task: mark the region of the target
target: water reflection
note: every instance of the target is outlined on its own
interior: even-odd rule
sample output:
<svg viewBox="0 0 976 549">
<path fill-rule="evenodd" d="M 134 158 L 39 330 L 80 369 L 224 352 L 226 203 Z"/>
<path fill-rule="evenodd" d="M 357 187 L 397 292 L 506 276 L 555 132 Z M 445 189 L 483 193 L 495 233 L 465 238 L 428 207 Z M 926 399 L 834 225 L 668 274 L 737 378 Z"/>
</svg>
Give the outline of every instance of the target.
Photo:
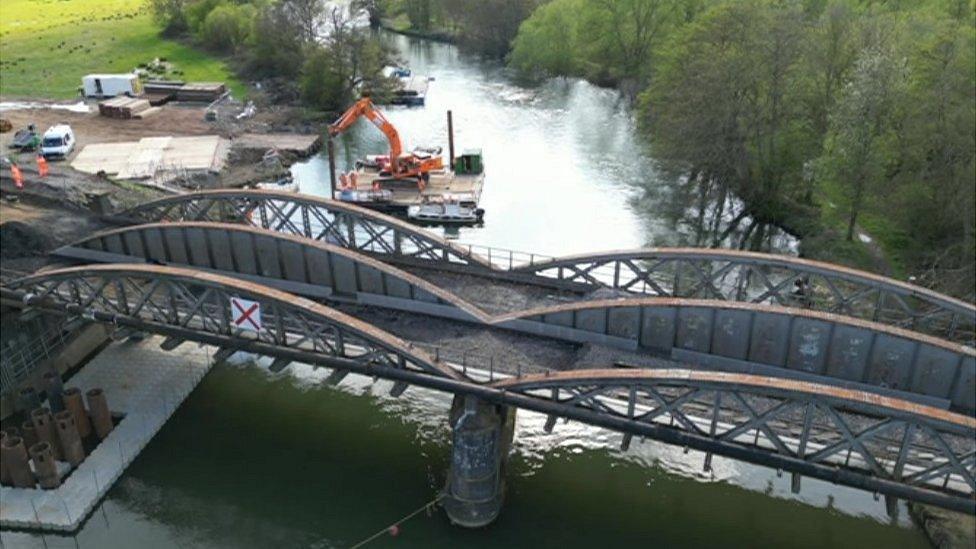
<svg viewBox="0 0 976 549">
<path fill-rule="evenodd" d="M 706 238 L 707 214 L 724 220 L 735 205 L 717 209 L 710 195 L 700 223 L 693 223 L 696 203 L 680 180 L 659 171 L 638 135 L 630 106 L 618 93 L 574 79 L 553 79 L 537 86 L 522 85 L 507 68 L 461 54 L 453 47 L 384 33 L 385 39 L 401 53 L 402 61 L 417 73 L 433 76 L 426 108 L 384 107 L 407 145 L 447 145 L 446 110 L 454 110 L 457 149 L 482 148 L 485 158 L 487 179 L 481 205 L 487 210 L 484 228 L 462 228 L 457 236 L 462 242 L 556 255 L 656 245 L 702 245 L 714 239 Z M 337 140 L 337 169 L 348 171 L 361 156 L 385 152 L 387 140 L 369 124 L 356 125 Z M 303 192 L 328 196 L 327 160 L 322 155 L 292 168 Z M 744 224 L 718 243 L 736 245 L 735 235 L 746 232 L 766 249 L 788 253 L 796 247 L 790 240 L 764 230 L 750 230 Z"/>
</svg>

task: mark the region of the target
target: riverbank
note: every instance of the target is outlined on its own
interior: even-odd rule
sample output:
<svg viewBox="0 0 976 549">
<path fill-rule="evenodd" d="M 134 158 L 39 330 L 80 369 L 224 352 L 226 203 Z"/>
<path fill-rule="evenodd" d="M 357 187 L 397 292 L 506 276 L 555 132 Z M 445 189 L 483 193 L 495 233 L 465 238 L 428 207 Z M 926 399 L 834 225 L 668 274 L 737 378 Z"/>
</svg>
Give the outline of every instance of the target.
<svg viewBox="0 0 976 549">
<path fill-rule="evenodd" d="M 381 18 L 379 28 L 386 31 L 405 36 L 447 44 L 456 44 L 458 38 L 456 33 L 446 28 L 416 29 L 410 23 L 406 15 L 402 14 L 395 18 Z"/>
</svg>

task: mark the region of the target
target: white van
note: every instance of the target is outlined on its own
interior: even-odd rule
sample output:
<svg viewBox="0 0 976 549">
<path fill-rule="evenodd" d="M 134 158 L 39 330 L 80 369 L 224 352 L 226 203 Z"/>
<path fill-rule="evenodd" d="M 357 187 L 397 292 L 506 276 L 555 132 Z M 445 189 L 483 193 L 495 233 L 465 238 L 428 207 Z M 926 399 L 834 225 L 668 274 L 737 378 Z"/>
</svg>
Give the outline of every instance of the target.
<svg viewBox="0 0 976 549">
<path fill-rule="evenodd" d="M 70 126 L 66 124 L 58 124 L 48 129 L 44 134 L 41 141 L 41 151 L 44 157 L 67 157 L 72 151 L 75 145 L 75 137 Z"/>
</svg>

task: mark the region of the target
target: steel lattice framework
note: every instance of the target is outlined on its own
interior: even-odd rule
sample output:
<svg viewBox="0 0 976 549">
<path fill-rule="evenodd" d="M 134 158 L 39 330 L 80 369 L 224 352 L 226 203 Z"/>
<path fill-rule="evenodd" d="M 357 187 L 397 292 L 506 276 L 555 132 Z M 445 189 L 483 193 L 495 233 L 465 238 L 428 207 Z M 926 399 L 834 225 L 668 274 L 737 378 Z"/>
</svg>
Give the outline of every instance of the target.
<svg viewBox="0 0 976 549">
<path fill-rule="evenodd" d="M 976 329 L 976 306 L 924 288 L 865 272 L 826 263 L 784 256 L 730 250 L 666 248 L 610 252 L 552 259 L 514 267 L 511 272 L 550 279 L 554 282 L 588 288 L 602 287 L 658 296 L 738 301 L 797 307 L 839 314 L 905 328 L 973 346 Z"/>
<path fill-rule="evenodd" d="M 652 437 L 705 450 L 705 470 L 710 468 L 711 452 L 736 456 L 750 454 L 753 461 L 824 479 L 884 491 L 890 484 L 948 496 L 953 507 L 973 513 L 976 482 L 976 422 L 974 418 L 868 393 L 812 383 L 725 372 L 660 369 L 652 370 L 581 370 L 553 375 L 537 374 L 496 382 L 496 388 L 611 417 L 646 428 Z M 900 495 L 919 496 L 914 489 Z M 555 416 L 551 416 L 547 428 L 554 426 Z M 624 446 L 628 446 L 631 438 L 625 435 Z"/>
<path fill-rule="evenodd" d="M 300 297 L 238 279 L 178 268 L 143 265 L 111 265 L 78 267 L 56 270 L 8 282 L 4 286 L 3 293 L 17 292 L 28 306 L 50 304 L 57 309 L 97 320 L 162 333 L 178 339 L 200 340 L 202 335 L 214 336 L 202 339 L 235 348 L 290 350 L 371 365 L 382 365 L 455 378 L 461 377 L 453 370 L 439 363 L 390 334 L 340 312 Z M 259 304 L 262 329 L 254 330 L 233 323 L 232 298 L 243 299 Z"/>
<path fill-rule="evenodd" d="M 397 219 L 342 202 L 293 193 L 258 190 L 219 190 L 187 194 L 152 201 L 125 212 L 119 217 L 128 222 L 220 221 L 246 224 L 320 240 L 369 254 L 381 255 L 386 261 L 468 272 L 473 274 L 585 291 L 606 288 L 656 296 L 724 300 L 797 307 L 829 312 L 901 327 L 976 347 L 976 306 L 918 286 L 842 266 L 790 257 L 732 250 L 667 248 L 617 251 L 541 260 L 538 255 L 500 250 L 499 255 L 510 258 L 507 265 L 496 265 L 467 246 L 454 244 Z M 513 256 L 531 258 L 523 265 L 514 265 Z"/>
<path fill-rule="evenodd" d="M 169 197 L 142 204 L 119 215 L 122 220 L 140 223 L 155 222 L 206 221 L 242 223 L 326 242 L 366 253 L 391 256 L 428 263 L 432 262 L 489 268 L 489 264 L 475 254 L 401 220 L 343 202 L 299 194 L 264 190 L 214 190 Z"/>
<path fill-rule="evenodd" d="M 281 367 L 294 360 L 395 380 L 395 395 L 411 384 L 462 394 L 595 425 L 855 487 L 976 513 L 973 476 L 976 465 L 976 422 L 974 418 L 872 393 L 779 378 L 691 370 L 599 370 L 555 371 L 496 382 L 478 382 L 457 372 L 455 368 L 374 327 L 311 301 L 234 278 L 183 269 L 150 265 L 109 265 L 59 269 L 3 283 L 0 295 L 6 302 L 165 335 L 164 347 L 188 340 L 268 355 Z M 262 329 L 253 332 L 234 325 L 231 319 L 230 298 L 244 298 L 260 304 Z"/>
</svg>

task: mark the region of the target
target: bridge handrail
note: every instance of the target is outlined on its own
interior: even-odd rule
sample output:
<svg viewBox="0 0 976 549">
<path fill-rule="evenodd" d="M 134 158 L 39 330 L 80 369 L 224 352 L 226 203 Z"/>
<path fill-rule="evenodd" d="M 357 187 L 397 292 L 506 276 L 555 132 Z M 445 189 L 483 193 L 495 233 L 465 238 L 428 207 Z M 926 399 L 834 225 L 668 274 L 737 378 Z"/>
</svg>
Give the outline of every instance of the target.
<svg viewBox="0 0 976 549">
<path fill-rule="evenodd" d="M 923 298 L 959 313 L 976 318 L 976 305 L 927 288 L 865 271 L 820 261 L 790 256 L 747 251 L 712 248 L 644 248 L 642 249 L 616 250 L 556 257 L 514 266 L 512 272 L 534 272 L 559 267 L 610 260 L 704 259 L 709 260 L 715 259 L 773 267 L 796 268 L 811 274 L 829 275 L 852 282 L 873 283 L 898 292 L 902 295 Z"/>
</svg>

